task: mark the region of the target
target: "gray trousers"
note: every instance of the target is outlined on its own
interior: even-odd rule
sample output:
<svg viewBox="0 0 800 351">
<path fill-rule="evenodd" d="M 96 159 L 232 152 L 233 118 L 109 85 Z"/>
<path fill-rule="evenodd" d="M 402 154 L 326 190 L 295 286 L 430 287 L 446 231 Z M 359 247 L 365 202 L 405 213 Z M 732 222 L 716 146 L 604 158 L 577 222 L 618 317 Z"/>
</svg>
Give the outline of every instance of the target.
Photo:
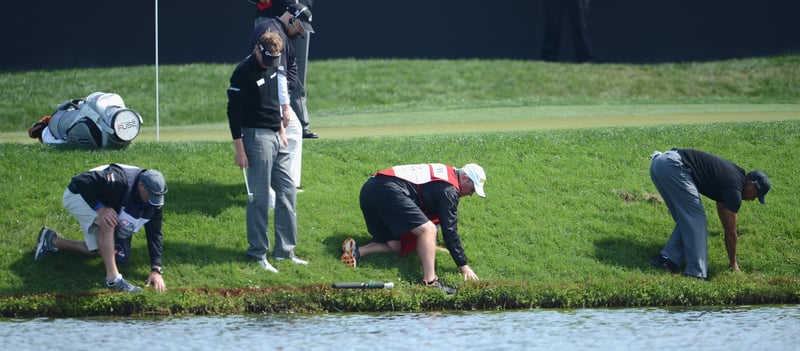
<svg viewBox="0 0 800 351">
<path fill-rule="evenodd" d="M 260 128 L 242 128 L 244 148 L 248 158 L 249 166 L 247 175 L 250 188 L 254 195 L 252 201 L 247 203 L 246 214 L 248 247 L 247 254 L 256 259 L 266 258 L 270 247 L 268 235 L 269 215 L 269 193 L 271 187 L 275 193 L 274 226 L 275 234 L 274 257 L 285 258 L 294 256 L 294 249 L 297 242 L 296 189 L 291 177 L 290 164 L 290 155 L 287 147 L 282 144 L 278 132 Z"/>
<path fill-rule="evenodd" d="M 706 278 L 708 250 L 707 245 L 707 219 L 700 195 L 691 175 L 691 170 L 684 165 L 678 151 L 669 151 L 653 154 L 650 170 L 651 179 L 665 202 L 676 224 L 669 239 L 661 253 L 679 266 L 684 259 L 686 263 L 685 273 L 692 276 Z"/>
</svg>

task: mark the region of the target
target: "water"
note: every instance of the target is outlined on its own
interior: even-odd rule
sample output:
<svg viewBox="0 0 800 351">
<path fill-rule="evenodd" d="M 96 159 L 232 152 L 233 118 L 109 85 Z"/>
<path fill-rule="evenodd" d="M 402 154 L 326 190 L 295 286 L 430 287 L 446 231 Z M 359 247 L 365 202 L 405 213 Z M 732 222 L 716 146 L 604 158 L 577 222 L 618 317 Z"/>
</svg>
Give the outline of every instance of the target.
<svg viewBox="0 0 800 351">
<path fill-rule="evenodd" d="M 4 350 L 85 350 L 94 349 L 137 350 L 406 350 L 440 349 L 459 350 L 651 350 L 657 348 L 686 351 L 695 350 L 766 350 L 771 351 L 800 350 L 800 305 L 716 308 L 677 308 L 534 310 L 493 312 L 350 314 L 242 316 L 207 316 L 148 318 L 88 318 L 0 320 L 0 344 Z"/>
</svg>

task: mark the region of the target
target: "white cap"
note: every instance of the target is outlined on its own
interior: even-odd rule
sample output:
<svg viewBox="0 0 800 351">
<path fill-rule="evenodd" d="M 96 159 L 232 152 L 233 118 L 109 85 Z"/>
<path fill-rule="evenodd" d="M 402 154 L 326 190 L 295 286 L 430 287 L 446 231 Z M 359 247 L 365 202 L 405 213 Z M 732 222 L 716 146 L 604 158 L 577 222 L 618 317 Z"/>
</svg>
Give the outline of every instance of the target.
<svg viewBox="0 0 800 351">
<path fill-rule="evenodd" d="M 486 181 L 486 175 L 483 168 L 475 163 L 470 163 L 465 165 L 462 169 L 467 175 L 473 183 L 475 191 L 480 197 L 486 197 L 483 186 Z"/>
</svg>

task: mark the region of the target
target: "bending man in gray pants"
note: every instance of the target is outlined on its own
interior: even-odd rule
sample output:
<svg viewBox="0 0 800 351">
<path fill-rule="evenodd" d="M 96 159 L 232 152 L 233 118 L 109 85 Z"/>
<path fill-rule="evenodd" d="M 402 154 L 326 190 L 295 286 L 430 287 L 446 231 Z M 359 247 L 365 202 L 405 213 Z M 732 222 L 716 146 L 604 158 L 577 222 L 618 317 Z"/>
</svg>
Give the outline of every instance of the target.
<svg viewBox="0 0 800 351">
<path fill-rule="evenodd" d="M 736 255 L 738 234 L 737 229 L 737 216 L 742 200 L 752 201 L 757 197 L 761 203 L 765 203 L 764 197 L 771 187 L 770 181 L 766 174 L 756 170 L 746 174 L 745 170 L 728 160 L 699 150 L 674 148 L 664 153 L 656 152 L 651 155 L 652 160 L 650 170 L 651 179 L 665 202 L 676 224 L 670 238 L 659 254 L 650 259 L 650 263 L 654 266 L 676 272 L 680 270 L 680 265 L 684 260 L 686 264 L 684 275 L 703 279 L 707 278 L 707 221 L 700 194 L 716 201 L 716 208 L 724 230 L 725 245 L 730 264 L 730 270 L 739 271 Z"/>
</svg>

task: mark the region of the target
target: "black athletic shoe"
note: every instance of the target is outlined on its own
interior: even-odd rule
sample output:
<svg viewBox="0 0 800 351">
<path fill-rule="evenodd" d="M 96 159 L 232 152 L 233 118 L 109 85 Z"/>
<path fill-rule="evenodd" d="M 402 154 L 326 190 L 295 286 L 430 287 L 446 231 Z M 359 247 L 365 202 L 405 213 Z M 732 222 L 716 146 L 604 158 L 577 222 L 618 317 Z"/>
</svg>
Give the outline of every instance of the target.
<svg viewBox="0 0 800 351">
<path fill-rule="evenodd" d="M 38 240 L 34 252 L 34 260 L 37 261 L 46 256 L 50 254 L 58 251 L 58 249 L 53 245 L 53 241 L 56 236 L 56 232 L 51 229 L 47 227 L 42 227 L 40 231 L 38 236 Z"/>
<path fill-rule="evenodd" d="M 652 257 L 649 262 L 653 267 L 666 270 L 672 273 L 676 273 L 680 272 L 680 267 L 676 264 L 666 257 L 660 254 L 659 254 Z"/>
<path fill-rule="evenodd" d="M 699 276 L 689 275 L 691 274 L 684 273 L 684 275 L 685 277 L 697 279 L 702 281 L 706 281 L 706 278 L 701 277 Z"/>
<path fill-rule="evenodd" d="M 427 287 L 439 289 L 449 295 L 451 295 L 455 294 L 457 290 L 455 288 L 445 285 L 439 281 L 438 277 L 433 280 L 434 281 L 426 282 L 427 281 L 423 280 L 420 282 Z"/>
<path fill-rule="evenodd" d="M 306 139 L 315 139 L 319 138 L 318 134 L 309 130 L 310 129 L 304 129 L 303 132 L 303 138 Z"/>
</svg>

